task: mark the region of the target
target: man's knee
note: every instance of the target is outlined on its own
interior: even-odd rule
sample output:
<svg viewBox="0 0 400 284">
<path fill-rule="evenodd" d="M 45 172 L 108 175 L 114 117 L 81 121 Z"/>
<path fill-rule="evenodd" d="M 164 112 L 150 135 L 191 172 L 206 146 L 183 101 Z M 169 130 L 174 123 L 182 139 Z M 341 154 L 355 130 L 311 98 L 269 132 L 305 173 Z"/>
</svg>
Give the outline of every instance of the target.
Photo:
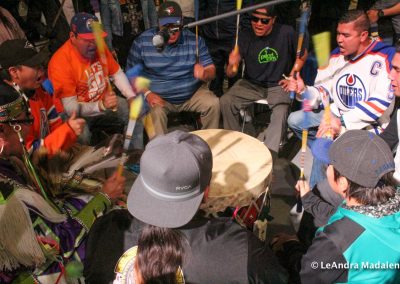
<svg viewBox="0 0 400 284">
<path fill-rule="evenodd" d="M 230 90 L 222 96 L 219 100 L 219 104 L 221 108 L 228 107 L 226 106 L 230 107 L 233 101 L 233 97 L 231 92 Z"/>
<path fill-rule="evenodd" d="M 277 104 L 279 105 L 272 106 L 272 113 L 276 116 L 280 117 L 284 117 L 287 118 L 287 114 L 289 109 L 289 105 L 287 104 Z"/>
<path fill-rule="evenodd" d="M 300 111 L 296 111 L 291 113 L 289 116 L 287 121 L 288 123 L 289 128 L 296 129 L 301 128 L 299 124 L 301 123 L 303 114 L 302 113 L 301 109 Z"/>
<path fill-rule="evenodd" d="M 218 111 L 219 113 L 220 109 L 220 100 L 219 98 L 215 96 L 211 96 L 210 98 L 203 102 L 204 109 L 214 112 Z"/>
<path fill-rule="evenodd" d="M 167 115 L 163 107 L 157 105 L 152 107 L 151 108 L 151 113 L 153 116 L 160 117 L 167 117 Z"/>
</svg>

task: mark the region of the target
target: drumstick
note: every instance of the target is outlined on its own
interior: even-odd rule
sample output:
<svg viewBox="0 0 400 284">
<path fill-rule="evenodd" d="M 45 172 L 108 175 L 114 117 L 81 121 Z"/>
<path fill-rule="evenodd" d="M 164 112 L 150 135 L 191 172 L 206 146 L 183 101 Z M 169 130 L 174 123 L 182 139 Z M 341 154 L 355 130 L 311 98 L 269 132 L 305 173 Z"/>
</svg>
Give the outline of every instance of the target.
<svg viewBox="0 0 400 284">
<path fill-rule="evenodd" d="M 102 36 L 104 31 L 103 30 L 100 23 L 94 20 L 91 24 L 92 30 L 94 35 L 100 60 L 101 63 L 104 70 L 103 69 L 103 74 L 108 76 L 104 76 L 107 86 L 109 95 L 113 92 L 112 89 L 108 74 L 108 67 L 106 55 L 106 51 L 105 47 L 106 45 L 103 36 Z M 116 107 L 112 109 L 113 112 L 117 111 L 117 107 Z"/>
<path fill-rule="evenodd" d="M 151 138 L 155 136 L 155 131 L 154 126 L 151 115 L 150 113 L 149 113 L 145 115 L 143 119 L 143 122 L 145 130 L 148 136 L 149 137 Z"/>
<path fill-rule="evenodd" d="M 324 68 L 329 64 L 330 48 L 330 32 L 322 32 L 324 33 L 317 34 L 312 37 L 313 42 L 316 56 L 319 69 L 320 68 Z M 327 93 L 323 98 L 323 102 L 325 110 L 324 115 L 325 124 L 330 125 L 331 118 L 330 105 L 330 99 Z M 330 129 L 324 135 L 329 139 L 334 139 Z"/>
<path fill-rule="evenodd" d="M 304 170 L 305 160 L 305 156 L 307 148 L 308 131 L 309 121 L 309 114 L 312 110 L 312 109 L 309 103 L 309 96 L 306 90 L 303 95 L 303 104 L 302 102 L 303 110 L 303 114 L 302 145 L 301 149 L 300 168 L 300 175 L 299 180 L 300 180 L 304 182 L 305 181 Z M 302 203 L 301 198 L 299 193 L 297 197 L 297 205 L 296 209 L 297 213 L 301 213 L 302 211 Z"/>
<path fill-rule="evenodd" d="M 198 25 L 195 26 L 196 45 L 196 63 L 199 63 L 199 55 L 198 34 Z M 195 21 L 198 21 L 199 13 L 199 0 L 195 0 L 194 3 Z"/>
<path fill-rule="evenodd" d="M 122 176 L 124 166 L 125 162 L 127 156 L 126 153 L 129 148 L 132 138 L 136 123 L 137 120 L 141 112 L 143 104 L 143 100 L 142 96 L 137 96 L 132 102 L 130 106 L 129 121 L 127 129 L 125 134 L 125 138 L 123 146 L 123 153 L 118 166 L 117 170 L 118 176 Z"/>
<path fill-rule="evenodd" d="M 135 66 L 126 72 L 126 74 L 131 84 L 137 92 L 141 93 L 145 90 L 149 90 L 151 81 L 149 79 L 139 76 L 143 69 L 144 68 L 140 64 L 136 64 Z M 145 115 L 144 116 L 142 120 L 147 134 L 150 138 L 154 137 L 155 133 L 150 113 L 149 113 Z"/>
<path fill-rule="evenodd" d="M 313 36 L 313 41 L 319 67 L 323 67 L 327 65 L 329 61 L 329 49 L 330 41 L 329 43 L 330 36 L 329 32 L 324 32 L 324 33 Z M 300 180 L 305 180 L 304 173 L 304 165 L 305 155 L 307 147 L 308 131 L 308 117 L 311 110 L 311 106 L 309 104 L 309 96 L 307 90 L 303 95 L 303 111 L 304 115 L 302 137 L 302 149 L 300 165 L 301 169 L 300 174 Z M 329 96 L 327 100 L 328 102 L 325 108 L 324 119 L 330 123 L 330 111 Z M 301 198 L 298 195 L 297 206 L 296 210 L 299 214 L 302 210 Z"/>
<path fill-rule="evenodd" d="M 305 9 L 302 14 L 300 21 L 299 29 L 299 33 L 297 46 L 296 55 L 296 60 L 301 58 L 301 54 L 304 38 L 305 32 L 308 20 L 309 10 L 310 9 Z M 298 72 L 297 68 L 294 68 L 293 78 L 297 80 L 297 76 Z M 291 91 L 289 96 L 292 101 L 295 97 L 295 92 L 293 91 Z M 296 61 L 295 64 L 296 66 Z"/>
<path fill-rule="evenodd" d="M 239 33 L 239 32 L 240 14 L 237 14 L 236 25 L 236 31 L 235 40 L 234 53 L 239 53 L 238 39 Z M 236 0 L 236 10 L 240 10 L 242 5 L 242 0 Z M 234 65 L 232 70 L 235 74 L 238 70 L 238 66 L 236 65 Z"/>
<path fill-rule="evenodd" d="M 305 154 L 307 149 L 308 129 L 309 114 L 312 110 L 312 109 L 309 103 L 309 97 L 307 91 L 303 94 L 303 101 L 302 106 L 303 104 L 303 118 L 302 139 L 301 155 L 300 168 L 300 180 L 304 180 L 304 166 Z"/>
</svg>

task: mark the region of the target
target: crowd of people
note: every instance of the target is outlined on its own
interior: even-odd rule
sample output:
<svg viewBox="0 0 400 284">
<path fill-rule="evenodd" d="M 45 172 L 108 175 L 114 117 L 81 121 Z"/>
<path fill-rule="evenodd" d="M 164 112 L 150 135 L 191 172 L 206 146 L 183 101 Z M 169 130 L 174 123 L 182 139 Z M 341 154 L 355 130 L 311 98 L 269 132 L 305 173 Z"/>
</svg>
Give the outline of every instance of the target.
<svg viewBox="0 0 400 284">
<path fill-rule="evenodd" d="M 338 1 L 333 15 L 325 11 L 332 20 L 318 26 L 318 12 L 330 5 L 322 1 L 293 1 L 292 6 L 265 5 L 240 16 L 226 17 L 193 29 L 185 28 L 187 23 L 236 10 L 236 1 L 156 1 L 150 0 L 92 1 L 31 1 L 24 2 L 28 10 L 24 21 L 14 5 L 6 0 L 0 14 L 0 283 L 343 283 L 398 283 L 400 279 L 400 249 L 396 241 L 400 234 L 400 155 L 396 154 L 400 137 L 398 126 L 400 119 L 395 101 L 400 95 L 400 52 L 398 24 L 400 1 Z M 199 207 L 207 201 L 213 173 L 213 157 L 210 145 L 197 135 L 180 130 L 168 131 L 169 113 L 191 112 L 198 116 L 199 128 L 243 131 L 251 105 L 260 100 L 266 101 L 271 111 L 270 122 L 263 135 L 263 142 L 275 161 L 288 128 L 301 140 L 305 139 L 314 156 L 310 181 L 300 178 L 294 190 L 312 224 L 312 236 L 280 234 L 267 243 L 230 217 L 206 216 Z M 129 185 L 122 173 L 123 157 L 114 173 L 104 179 L 85 171 L 90 163 L 108 157 L 113 150 L 124 157 L 135 149 L 140 151 L 140 165 L 134 183 Z M 312 66 L 313 48 L 310 35 L 322 28 L 333 30 L 335 40 L 327 65 L 318 69 Z M 105 131 L 106 124 L 122 126 L 112 131 L 132 138 L 124 149 L 114 149 L 115 135 L 107 148 L 98 146 L 93 134 L 97 131 Z M 292 16 L 297 17 L 308 8 L 312 11 L 302 45 Z M 394 32 L 389 36 L 383 33 L 382 21 L 390 18 Z M 40 48 L 31 43 L 35 37 L 48 38 L 48 46 Z M 261 0 L 243 1 L 243 7 L 268 3 Z M 293 112 L 293 99 L 303 102 L 304 108 Z M 309 68 L 316 74 L 315 78 L 304 70 Z M 96 30 L 97 23 L 102 23 L 104 30 Z M 137 116 L 131 111 L 140 105 Z M 116 160 L 108 159 L 100 168 Z M 144 78 L 151 84 L 137 83 Z"/>
</svg>

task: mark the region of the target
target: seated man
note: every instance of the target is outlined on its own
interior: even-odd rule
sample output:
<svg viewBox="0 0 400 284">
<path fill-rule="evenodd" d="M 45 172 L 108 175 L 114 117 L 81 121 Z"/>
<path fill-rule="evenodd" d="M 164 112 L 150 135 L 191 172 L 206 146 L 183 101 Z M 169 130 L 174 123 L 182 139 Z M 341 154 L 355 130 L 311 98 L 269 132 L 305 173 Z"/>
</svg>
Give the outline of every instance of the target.
<svg viewBox="0 0 400 284">
<path fill-rule="evenodd" d="M 310 147 L 316 137 L 330 136 L 330 138 L 335 138 L 348 129 L 366 129 L 379 134 L 387 125 L 392 108 L 389 107 L 393 99 L 393 95 L 390 91 L 390 81 L 388 77 L 391 66 L 392 58 L 395 52 L 394 48 L 376 40 L 371 39 L 368 33 L 370 25 L 367 15 L 364 11 L 356 10 L 350 10 L 339 21 L 337 28 L 337 38 L 338 47 L 331 54 L 328 66 L 319 69 L 314 86 L 305 86 L 300 76 L 295 80 L 296 88 L 288 87 L 300 94 L 307 91 L 309 98 L 309 105 L 320 112 L 309 112 L 308 128 L 318 128 L 317 132 L 309 131 Z M 303 110 L 292 113 L 288 119 L 289 126 L 300 139 L 303 126 Z M 326 178 L 320 161 L 314 158 L 310 179 L 311 188 Z M 320 109 L 322 105 L 326 106 L 331 99 L 329 119 L 323 119 L 324 112 Z"/>
<path fill-rule="evenodd" d="M 46 148 L 47 152 L 51 155 L 61 150 L 66 150 L 74 144 L 84 128 L 85 122 L 83 119 L 72 116 L 67 122 L 63 123 L 54 106 L 51 96 L 42 88 L 41 83 L 43 82 L 45 70 L 45 63 L 48 59 L 48 54 L 43 53 L 38 53 L 32 45 L 27 40 L 9 40 L 0 45 L 0 63 L 2 70 L 0 84 L 7 84 L 12 86 L 18 91 L 29 99 L 29 104 L 34 120 L 30 132 L 26 138 L 26 147 L 36 149 L 42 146 Z"/>
<path fill-rule="evenodd" d="M 119 120 L 126 124 L 128 120 L 128 105 L 125 99 L 119 98 L 111 91 L 109 75 L 116 86 L 127 99 L 131 100 L 135 95 L 127 78 L 107 47 L 105 45 L 105 57 L 101 56 L 97 49 L 94 35 L 92 31 L 91 22 L 98 21 L 97 17 L 86 13 L 78 13 L 71 19 L 71 27 L 70 38 L 53 56 L 50 61 L 48 70 L 49 78 L 53 84 L 55 104 L 58 112 L 63 112 L 70 117 L 75 110 L 77 115 L 86 119 L 88 126 L 80 138 L 81 143 L 89 144 L 90 140 L 90 131 L 95 121 L 100 115 L 105 116 L 111 121 Z"/>
<path fill-rule="evenodd" d="M 211 81 L 215 76 L 215 67 L 203 39 L 199 37 L 198 46 L 199 53 L 196 57 L 196 36 L 187 29 L 182 29 L 182 13 L 178 3 L 166 1 L 159 8 L 159 29 L 153 28 L 144 32 L 133 42 L 127 62 L 127 69 L 139 64 L 143 65 L 143 76 L 151 80 L 151 88 L 145 92 L 146 99 L 151 109 L 151 114 L 154 125 L 155 135 L 167 133 L 167 113 L 172 112 L 192 111 L 201 113 L 202 129 L 213 128 L 218 128 L 220 114 L 218 98 L 210 91 L 200 87 L 203 81 Z"/>
<path fill-rule="evenodd" d="M 32 119 L 25 101 L 17 91 L 10 86 L 2 84 L 0 88 L 0 195 L 1 228 L 0 233 L 0 283 L 67 283 L 67 277 L 77 278 L 81 276 L 76 262 L 84 261 L 85 245 L 87 234 L 96 217 L 111 208 L 113 200 L 120 197 L 124 188 L 125 179 L 115 174 L 99 186 L 98 191 L 94 193 L 90 201 L 86 202 L 79 198 L 63 196 L 61 200 L 52 199 L 49 191 L 40 191 L 46 184 L 38 185 L 37 180 L 26 171 L 32 173 L 29 166 L 24 158 L 23 141 L 30 132 Z M 65 270 L 75 272 L 66 275 Z M 76 269 L 70 269 L 72 264 Z M 45 188 L 51 190 L 54 188 Z"/>
<path fill-rule="evenodd" d="M 337 42 L 339 47 L 332 52 L 327 67 L 319 69 L 314 86 L 305 86 L 300 76 L 290 88 L 298 93 L 309 92 L 311 106 L 317 109 L 328 100 L 334 101 L 330 104 L 331 114 L 330 125 L 327 125 L 321 114 L 313 114 L 314 119 L 309 119 L 310 127 L 319 127 L 318 133 L 313 134 L 310 138 L 315 140 L 315 136 L 324 136 L 328 129 L 334 137 L 338 136 L 342 130 L 351 129 L 370 129 L 377 133 L 382 132 L 382 127 L 387 123 L 390 112 L 386 112 L 394 97 L 389 90 L 390 85 L 389 74 L 392 58 L 395 52 L 394 48 L 390 47 L 379 41 L 370 39 L 368 32 L 370 26 L 368 18 L 365 12 L 357 10 L 347 12 L 339 21 L 337 28 Z M 302 110 L 291 114 L 288 119 L 289 125 L 300 139 L 303 126 L 302 121 L 303 117 Z"/>
<path fill-rule="evenodd" d="M 397 108 L 391 118 L 390 122 L 384 131 L 379 135 L 388 144 L 392 151 L 396 152 L 395 161 L 396 169 L 394 175 L 394 177 L 399 184 L 400 182 L 400 144 L 399 146 L 400 133 L 399 129 L 400 123 L 400 113 Z M 398 43 L 396 47 L 396 52 L 393 58 L 392 63 L 392 68 L 390 72 L 389 77 L 391 81 L 391 87 L 395 96 L 400 98 L 400 46 Z"/>
<path fill-rule="evenodd" d="M 333 192 L 326 180 L 318 183 L 318 191 L 320 195 L 329 205 L 325 204 L 320 206 L 321 212 L 316 217 L 314 222 L 318 225 L 325 224 L 331 215 L 335 212 L 337 207 L 342 203 L 343 199 L 341 196 Z M 400 136 L 398 129 L 399 117 L 400 119 L 398 108 L 393 115 L 390 122 L 384 131 L 379 136 L 388 144 L 392 151 L 398 149 L 399 136 Z M 389 75 L 393 92 L 396 97 L 400 97 L 400 47 L 397 45 L 395 54 L 393 57 L 391 64 L 393 65 Z M 396 155 L 395 159 L 396 169 L 395 173 L 393 175 L 397 182 L 400 182 L 400 155 Z M 319 160 L 328 160 L 326 154 L 326 149 L 319 145 L 318 149 L 314 149 L 314 153 L 319 156 Z M 306 211 L 308 210 L 309 202 L 303 203 Z M 399 150 L 394 152 L 400 153 Z M 325 156 L 322 159 L 321 156 Z M 313 215 L 316 215 L 312 212 Z"/>
<path fill-rule="evenodd" d="M 206 199 L 212 174 L 212 153 L 207 143 L 198 136 L 180 131 L 175 131 L 166 135 L 154 138 L 147 146 L 141 159 L 141 172 L 128 195 L 128 210 L 116 210 L 101 218 L 94 224 L 88 243 L 84 275 L 89 283 L 111 283 L 115 278 L 114 269 L 120 257 L 124 255 L 124 261 L 119 263 L 116 270 L 118 280 L 125 277 L 129 280 L 141 276 L 148 280 L 149 271 L 164 271 L 177 264 L 180 266 L 186 283 L 286 283 L 286 273 L 280 266 L 270 249 L 252 233 L 226 217 L 209 219 L 201 216 L 199 209 L 202 200 Z M 150 255 L 154 269 L 143 269 L 149 259 L 143 259 L 143 263 L 134 263 L 135 256 L 130 249 L 139 245 L 139 257 L 142 250 L 151 249 L 150 244 L 141 242 L 144 233 L 150 230 L 155 232 L 152 242 L 156 243 L 162 237 L 155 231 L 162 231 L 181 236 L 183 243 L 176 242 L 166 251 L 159 250 Z M 181 260 L 176 263 L 166 262 L 162 256 L 176 247 L 176 251 L 183 252 Z M 168 238 L 161 242 L 161 246 L 172 241 Z M 135 276 L 133 270 L 137 271 Z"/>
<path fill-rule="evenodd" d="M 400 248 L 397 241 L 400 236 L 399 222 L 400 214 L 400 196 L 396 189 L 393 177 L 395 166 L 391 150 L 381 138 L 364 130 L 350 130 L 338 138 L 329 149 L 330 162 L 326 172 L 328 181 L 332 189 L 344 199 L 343 203 L 335 210 L 315 195 L 310 189 L 307 182 L 299 181 L 297 187 L 305 207 L 313 214 L 327 214 L 330 210 L 331 215 L 326 225 L 318 229 L 316 236 L 308 250 L 296 241 L 281 242 L 284 255 L 290 270 L 300 272 L 301 283 L 399 283 L 400 279 L 399 261 L 400 257 Z"/>
<path fill-rule="evenodd" d="M 239 118 L 241 109 L 260 99 L 267 99 L 268 103 L 272 110 L 271 121 L 267 129 L 264 142 L 269 149 L 277 153 L 279 149 L 280 141 L 286 126 L 286 119 L 290 101 L 289 94 L 282 89 L 279 85 L 283 74 L 292 74 L 300 71 L 305 61 L 306 53 L 301 57 L 295 60 L 296 56 L 297 37 L 296 33 L 292 27 L 275 23 L 276 16 L 274 7 L 256 9 L 252 14 L 251 20 L 252 30 L 242 31 L 239 36 L 239 52 L 233 50 L 229 57 L 229 63 L 226 72 L 228 77 L 235 76 L 238 71 L 237 68 L 241 59 L 245 61 L 245 70 L 244 79 L 238 81 L 220 100 L 222 117 L 225 129 L 240 131 Z"/>
</svg>

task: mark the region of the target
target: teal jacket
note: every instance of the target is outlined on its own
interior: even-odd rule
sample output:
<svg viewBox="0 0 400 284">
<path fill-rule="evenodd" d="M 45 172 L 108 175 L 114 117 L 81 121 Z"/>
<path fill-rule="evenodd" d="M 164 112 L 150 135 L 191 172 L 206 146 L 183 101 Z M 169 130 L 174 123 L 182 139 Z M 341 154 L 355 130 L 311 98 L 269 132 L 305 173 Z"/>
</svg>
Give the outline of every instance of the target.
<svg viewBox="0 0 400 284">
<path fill-rule="evenodd" d="M 400 283 L 400 197 L 398 193 L 393 199 L 379 206 L 366 206 L 348 207 L 344 204 L 338 208 L 335 214 L 331 216 L 327 225 L 319 229 L 312 245 L 302 259 L 300 276 L 303 283 Z"/>
</svg>

